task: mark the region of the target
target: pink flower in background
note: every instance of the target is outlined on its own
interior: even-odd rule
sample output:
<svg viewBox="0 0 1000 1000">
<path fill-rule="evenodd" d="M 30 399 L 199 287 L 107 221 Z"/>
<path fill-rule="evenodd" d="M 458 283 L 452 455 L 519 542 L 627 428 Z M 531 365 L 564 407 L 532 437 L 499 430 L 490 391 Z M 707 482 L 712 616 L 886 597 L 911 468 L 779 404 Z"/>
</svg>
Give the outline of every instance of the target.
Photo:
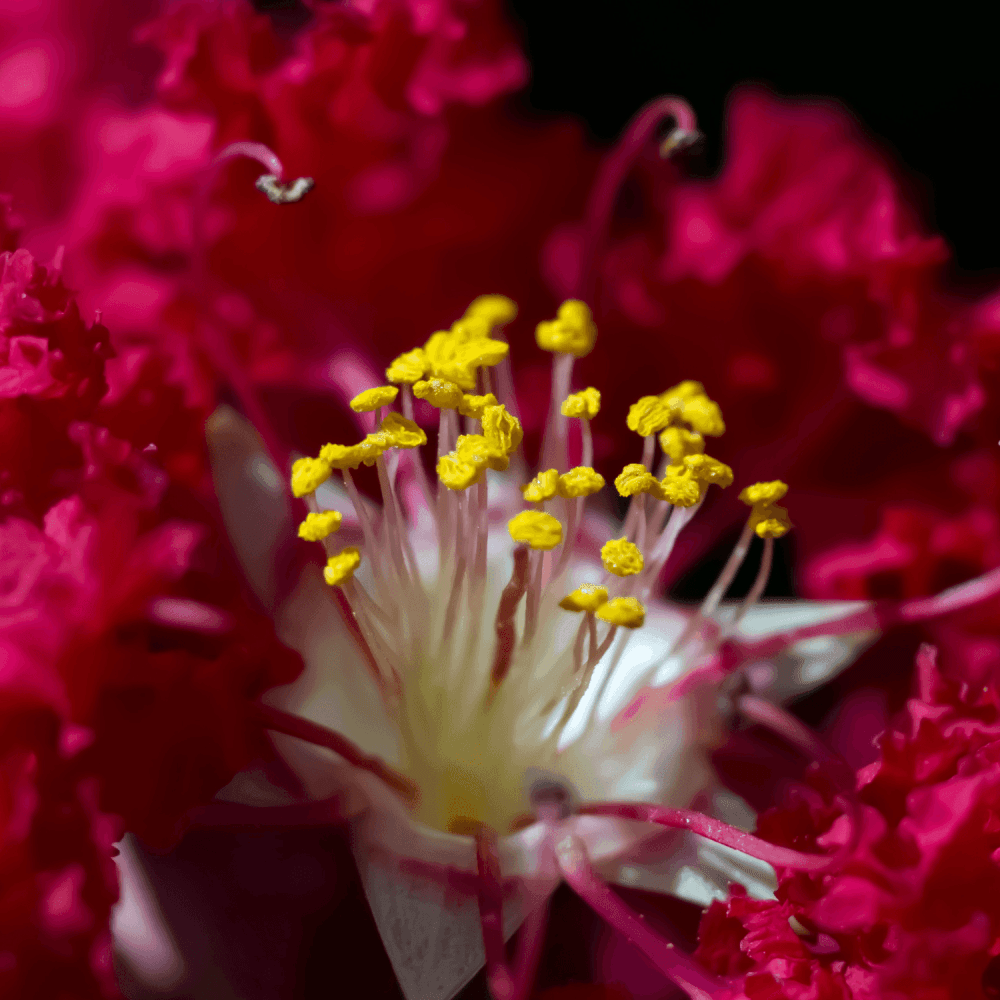
<svg viewBox="0 0 1000 1000">
<path fill-rule="evenodd" d="M 975 691 L 943 679 L 935 664 L 936 650 L 926 645 L 918 654 L 918 694 L 908 702 L 905 720 L 881 736 L 879 760 L 857 774 L 857 815 L 853 821 L 830 803 L 829 789 L 820 776 L 793 803 L 760 816 L 759 833 L 773 842 L 802 849 L 852 842 L 849 858 L 838 872 L 818 877 L 781 871 L 775 902 L 749 900 L 739 887 L 727 903 L 713 903 L 702 920 L 699 959 L 720 974 L 739 977 L 741 986 L 732 996 L 789 998 L 858 996 L 892 1000 L 989 995 L 996 991 L 1000 934 L 995 899 L 1000 883 L 997 852 L 1000 848 L 1000 774 L 997 769 L 998 695 L 994 684 Z"/>
</svg>

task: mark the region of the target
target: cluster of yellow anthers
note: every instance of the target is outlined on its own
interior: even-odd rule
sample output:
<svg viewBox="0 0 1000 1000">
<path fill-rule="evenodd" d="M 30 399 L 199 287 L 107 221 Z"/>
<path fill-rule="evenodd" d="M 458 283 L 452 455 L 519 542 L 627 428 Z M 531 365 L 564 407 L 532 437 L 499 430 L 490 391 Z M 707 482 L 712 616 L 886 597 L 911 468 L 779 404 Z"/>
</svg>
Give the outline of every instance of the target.
<svg viewBox="0 0 1000 1000">
<path fill-rule="evenodd" d="M 685 381 L 660 394 L 642 397 L 629 410 L 626 425 L 643 439 L 642 462 L 626 465 L 613 484 L 630 503 L 621 537 L 609 539 L 601 550 L 604 577 L 572 588 L 567 582 L 586 498 L 605 488 L 605 478 L 593 468 L 592 422 L 601 412 L 601 395 L 593 386 L 570 394 L 572 363 L 593 349 L 597 333 L 588 306 L 574 299 L 562 304 L 555 319 L 538 324 L 535 341 L 553 354 L 553 401 L 541 454 L 566 465 L 569 420 L 578 420 L 583 460 L 575 469 L 543 469 L 521 487 L 525 508 L 507 521 L 513 548 L 513 573 L 502 591 L 488 572 L 490 474 L 508 472 L 526 479 L 517 451 L 524 435 L 514 407 L 508 345 L 501 330 L 517 315 L 514 303 L 499 295 L 479 297 L 449 330 L 434 333 L 425 344 L 396 358 L 385 372 L 389 384 L 364 391 L 350 402 L 356 413 L 372 413 L 373 430 L 355 445 L 325 444 L 318 456 L 299 459 L 292 468 L 291 487 L 311 508 L 298 534 L 327 548 L 326 582 L 342 587 L 399 721 L 412 774 L 425 791 L 425 819 L 443 826 L 472 815 L 503 827 L 521 794 L 515 787 L 482 797 L 472 793 L 486 743 L 513 740 L 507 754 L 532 745 L 550 753 L 620 630 L 643 626 L 647 600 L 681 530 L 695 514 L 711 484 L 727 488 L 734 478 L 730 467 L 705 453 L 705 440 L 726 430 L 720 410 L 697 381 Z M 753 533 L 766 540 L 760 573 L 734 623 L 761 594 L 769 571 L 773 540 L 791 527 L 785 510 L 776 505 L 788 488 L 781 482 L 748 486 L 740 496 L 752 509 L 737 548 L 676 649 L 701 634 L 697 623 L 713 612 L 747 552 Z M 428 436 L 414 420 L 416 399 L 438 410 L 437 489 L 433 490 L 418 452 L 410 452 L 410 468 L 437 532 L 430 550 L 405 520 L 395 482 L 404 450 L 424 446 Z M 342 526 L 340 512 L 320 509 L 313 492 L 339 470 L 362 530 L 373 590 L 353 579 L 362 557 L 357 547 L 330 548 L 330 536 Z M 354 486 L 351 469 L 375 465 L 383 498 L 382 514 L 375 517 Z M 627 630 L 611 655 L 607 676 L 622 653 Z M 566 611 L 582 615 L 577 628 L 564 629 Z M 448 691 L 447 711 L 441 709 L 442 691 Z M 664 458 L 655 462 L 658 442 Z"/>
</svg>

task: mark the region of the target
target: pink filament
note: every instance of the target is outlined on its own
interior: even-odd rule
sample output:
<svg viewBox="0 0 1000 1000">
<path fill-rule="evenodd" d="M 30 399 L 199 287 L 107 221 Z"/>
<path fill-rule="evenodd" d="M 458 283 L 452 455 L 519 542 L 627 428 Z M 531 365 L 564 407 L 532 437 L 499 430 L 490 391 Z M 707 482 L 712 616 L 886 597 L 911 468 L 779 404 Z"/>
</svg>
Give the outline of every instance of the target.
<svg viewBox="0 0 1000 1000">
<path fill-rule="evenodd" d="M 576 838 L 567 838 L 556 847 L 560 870 L 571 888 L 606 921 L 640 949 L 660 971 L 687 993 L 691 1000 L 711 1000 L 719 992 L 720 984 L 698 966 L 695 961 L 651 930 L 640 915 L 634 911 L 596 875 L 587 860 L 583 844 Z"/>
<path fill-rule="evenodd" d="M 217 322 L 202 322 L 199 326 L 199 333 L 206 352 L 217 369 L 229 382 L 232 389 L 239 399 L 244 411 L 259 433 L 272 460 L 280 469 L 288 466 L 287 453 L 260 402 L 252 383 L 226 337 L 218 328 Z M 227 146 L 213 158 L 197 191 L 193 208 L 193 240 L 194 280 L 199 294 L 204 298 L 206 306 L 205 313 L 210 313 L 208 269 L 208 251 L 204 230 L 204 223 L 208 210 L 210 191 L 220 165 L 227 160 L 239 156 L 246 156 L 256 160 L 281 179 L 283 175 L 283 167 L 277 155 L 264 144 L 253 142 L 236 142 Z"/>
<path fill-rule="evenodd" d="M 828 761 L 838 759 L 808 727 L 793 716 L 767 700 L 751 695 L 744 695 L 737 700 L 737 707 L 741 713 L 749 719 L 772 730 L 812 759 L 819 761 Z"/>
<path fill-rule="evenodd" d="M 679 97 L 665 96 L 650 102 L 633 117 L 620 141 L 600 166 L 587 207 L 584 242 L 578 282 L 579 297 L 593 305 L 596 281 L 595 264 L 607 232 L 620 188 L 638 158 L 663 121 L 670 118 L 675 120 L 677 130 L 694 134 L 697 124 L 695 115 L 689 104 Z"/>
<path fill-rule="evenodd" d="M 905 602 L 898 606 L 898 614 L 901 620 L 909 622 L 937 616 L 961 609 L 985 600 L 1000 593 L 1000 567 L 981 576 L 950 588 L 934 596 Z"/>
<path fill-rule="evenodd" d="M 476 832 L 476 852 L 479 877 L 478 902 L 489 986 L 495 1000 L 527 1000 L 543 942 L 547 905 L 541 904 L 530 911 L 522 926 L 513 971 L 507 962 L 503 931 L 503 892 L 495 831 L 483 825 Z"/>
<path fill-rule="evenodd" d="M 582 814 L 611 816 L 622 819 L 632 819 L 678 829 L 685 829 L 715 842 L 742 852 L 779 867 L 804 871 L 819 872 L 829 869 L 838 859 L 838 855 L 812 855 L 775 845 L 699 812 L 661 807 L 644 803 L 598 803 L 584 806 L 577 810 Z"/>
<path fill-rule="evenodd" d="M 240 156 L 244 156 L 255 160 L 280 180 L 284 177 L 284 168 L 279 158 L 271 149 L 262 143 L 247 141 L 237 141 L 228 145 L 215 156 L 212 162 L 213 168 L 228 159 Z"/>
<path fill-rule="evenodd" d="M 355 744 L 342 735 L 304 718 L 283 711 L 268 705 L 258 704 L 256 708 L 257 719 L 263 727 L 329 749 L 346 760 L 352 766 L 370 773 L 381 780 L 412 806 L 419 800 L 419 790 L 416 784 L 375 757 L 368 756 Z"/>
</svg>

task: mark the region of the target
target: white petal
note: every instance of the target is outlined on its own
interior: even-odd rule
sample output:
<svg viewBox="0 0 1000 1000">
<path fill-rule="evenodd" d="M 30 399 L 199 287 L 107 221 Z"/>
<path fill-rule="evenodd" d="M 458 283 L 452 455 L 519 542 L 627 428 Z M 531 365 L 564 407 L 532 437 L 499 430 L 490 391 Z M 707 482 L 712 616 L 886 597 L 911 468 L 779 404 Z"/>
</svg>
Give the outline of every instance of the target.
<svg viewBox="0 0 1000 1000">
<path fill-rule="evenodd" d="M 848 666 L 879 636 L 875 629 L 867 629 L 836 635 L 822 635 L 799 641 L 785 648 L 781 653 L 758 666 L 750 665 L 748 676 L 756 692 L 773 701 L 789 701 L 826 683 Z M 760 603 L 750 610 L 737 632 L 737 638 L 760 641 L 770 635 L 778 635 L 809 626 L 830 623 L 832 632 L 836 631 L 836 623 L 871 607 L 867 602 L 769 601 Z M 719 617 L 732 613 L 730 608 L 723 608 Z"/>
<path fill-rule="evenodd" d="M 273 608 L 278 595 L 276 564 L 277 553 L 294 537 L 291 505 L 284 479 L 268 457 L 259 436 L 251 425 L 229 406 L 219 406 L 206 422 L 206 433 L 215 487 L 227 531 L 249 582 L 256 595 L 267 608 Z"/>
</svg>

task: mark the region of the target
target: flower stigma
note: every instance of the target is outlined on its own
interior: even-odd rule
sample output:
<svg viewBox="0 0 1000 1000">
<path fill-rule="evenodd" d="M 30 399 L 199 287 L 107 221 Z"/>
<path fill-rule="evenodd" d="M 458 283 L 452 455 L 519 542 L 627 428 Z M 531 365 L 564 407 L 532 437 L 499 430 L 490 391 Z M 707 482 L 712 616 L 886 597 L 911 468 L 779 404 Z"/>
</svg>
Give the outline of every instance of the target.
<svg viewBox="0 0 1000 1000">
<path fill-rule="evenodd" d="M 724 434 L 723 414 L 699 382 L 688 381 L 636 401 L 625 424 L 641 438 L 641 459 L 609 477 L 630 505 L 617 533 L 586 511 L 587 499 L 609 487 L 594 466 L 591 422 L 600 416 L 601 394 L 594 386 L 568 393 L 574 360 L 592 350 L 598 334 L 589 307 L 577 299 L 562 303 L 555 319 L 537 324 L 536 343 L 553 354 L 553 396 L 542 457 L 569 455 L 570 421 L 578 421 L 580 466 L 526 471 L 505 327 L 518 313 L 514 302 L 498 294 L 478 297 L 458 322 L 393 360 L 386 370 L 387 385 L 368 388 L 351 401 L 351 409 L 372 421 L 372 430 L 353 444 L 330 443 L 292 465 L 291 489 L 309 508 L 298 535 L 326 548 L 325 581 L 341 590 L 365 645 L 384 707 L 399 730 L 401 773 L 418 789 L 413 818 L 437 830 L 467 835 L 485 827 L 503 833 L 519 830 L 537 815 L 537 774 L 572 783 L 560 770 L 560 751 L 595 725 L 596 689 L 606 685 L 636 631 L 645 627 L 648 604 L 680 532 L 695 515 L 710 487 L 732 485 L 732 469 L 706 453 L 706 438 Z M 740 496 L 753 509 L 724 575 L 673 645 L 673 651 L 695 664 L 715 650 L 724 636 L 701 628 L 739 567 L 754 533 L 766 540 L 759 578 L 727 627 L 734 629 L 767 584 L 773 541 L 791 527 L 785 510 L 777 505 L 788 487 L 779 482 L 750 485 Z M 332 478 L 340 480 L 362 538 L 361 546 L 340 546 L 334 536 L 350 512 L 321 509 L 315 491 Z M 437 410 L 435 484 L 420 454 L 429 441 L 414 400 Z M 351 473 L 362 465 L 375 467 L 382 496 L 380 510 L 363 498 Z M 605 538 L 591 545 L 594 525 Z"/>
</svg>

